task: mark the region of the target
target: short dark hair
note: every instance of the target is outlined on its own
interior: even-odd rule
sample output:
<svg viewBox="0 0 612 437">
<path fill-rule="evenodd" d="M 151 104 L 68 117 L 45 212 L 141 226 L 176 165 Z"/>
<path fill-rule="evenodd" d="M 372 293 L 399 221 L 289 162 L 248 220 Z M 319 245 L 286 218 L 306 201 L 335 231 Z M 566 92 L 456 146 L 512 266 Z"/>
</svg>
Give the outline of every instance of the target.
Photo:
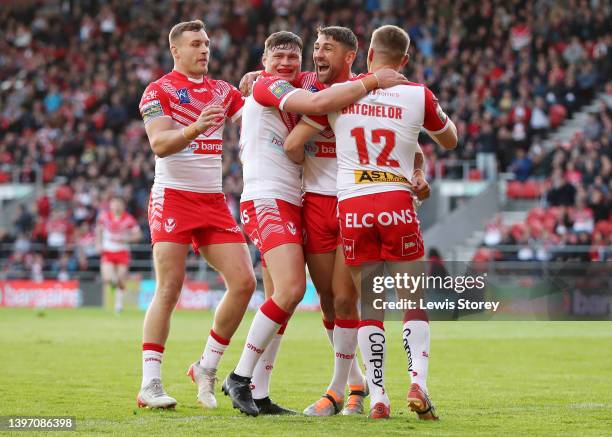
<svg viewBox="0 0 612 437">
<path fill-rule="evenodd" d="M 169 43 L 172 44 L 186 31 L 198 31 L 205 30 L 205 24 L 200 20 L 192 20 L 194 21 L 181 22 L 172 27 L 169 34 Z"/>
<path fill-rule="evenodd" d="M 358 49 L 358 41 L 356 36 L 352 30 L 348 28 L 339 26 L 331 26 L 325 27 L 319 26 L 317 29 L 317 34 L 321 34 L 332 38 L 336 41 L 342 44 L 347 47 L 347 48 L 356 52 Z"/>
<path fill-rule="evenodd" d="M 371 46 L 380 54 L 390 61 L 397 62 L 401 61 L 406 54 L 407 54 L 410 43 L 410 39 L 407 33 L 402 29 L 393 25 L 385 25 L 378 28 L 373 32 L 371 40 Z"/>
<path fill-rule="evenodd" d="M 280 31 L 272 34 L 266 39 L 264 51 L 265 53 L 269 50 L 273 48 L 284 46 L 294 46 L 298 47 L 301 52 L 303 48 L 303 43 L 301 38 L 295 34 L 291 32 L 287 31 Z"/>
</svg>

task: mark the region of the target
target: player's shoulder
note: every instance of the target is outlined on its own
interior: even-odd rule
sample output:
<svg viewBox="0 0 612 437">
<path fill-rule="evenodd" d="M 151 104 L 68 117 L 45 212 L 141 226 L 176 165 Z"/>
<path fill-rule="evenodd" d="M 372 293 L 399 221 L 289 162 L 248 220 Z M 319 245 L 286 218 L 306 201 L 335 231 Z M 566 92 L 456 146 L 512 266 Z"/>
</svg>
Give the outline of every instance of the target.
<svg viewBox="0 0 612 437">
<path fill-rule="evenodd" d="M 151 82 L 150 81 L 149 87 L 156 87 L 163 88 L 164 85 L 175 83 L 177 79 L 172 75 L 172 72 L 165 74 L 157 79 Z"/>
<path fill-rule="evenodd" d="M 224 80 L 220 79 L 216 79 L 205 77 L 205 82 L 212 90 L 217 91 L 223 91 L 227 92 L 232 91 L 237 89 L 234 85 Z"/>
<path fill-rule="evenodd" d="M 296 78 L 296 84 L 301 88 L 307 90 L 311 92 L 317 92 L 323 89 L 325 89 L 325 85 L 318 81 L 317 77 L 316 72 L 306 71 L 308 72 L 301 72 Z"/>
<path fill-rule="evenodd" d="M 260 75 L 256 80 L 254 84 L 254 87 L 258 87 L 260 88 L 264 87 L 268 87 L 274 84 L 279 83 L 289 83 L 287 80 L 279 76 L 273 75 Z"/>
</svg>

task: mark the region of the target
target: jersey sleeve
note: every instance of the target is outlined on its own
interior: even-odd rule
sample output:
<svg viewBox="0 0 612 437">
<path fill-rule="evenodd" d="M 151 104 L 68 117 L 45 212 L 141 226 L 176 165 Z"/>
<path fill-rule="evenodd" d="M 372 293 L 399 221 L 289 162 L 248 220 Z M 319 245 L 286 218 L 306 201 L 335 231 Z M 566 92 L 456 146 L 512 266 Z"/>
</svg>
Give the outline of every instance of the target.
<svg viewBox="0 0 612 437">
<path fill-rule="evenodd" d="M 231 85 L 231 90 L 228 95 L 227 100 L 229 107 L 227 114 L 230 118 L 232 122 L 236 122 L 240 118 L 242 114 L 242 109 L 244 105 L 244 99 L 242 95 L 238 89 Z"/>
<path fill-rule="evenodd" d="M 153 82 L 145 89 L 139 105 L 139 109 L 145 125 L 155 119 L 165 116 L 171 117 L 171 114 L 169 100 L 167 95 L 157 83 Z"/>
<path fill-rule="evenodd" d="M 253 89 L 253 96 L 255 100 L 262 105 L 268 107 L 276 107 L 282 111 L 287 98 L 301 89 L 296 88 L 287 81 L 276 77 L 260 77 L 255 83 Z"/>
<path fill-rule="evenodd" d="M 329 121 L 327 115 L 305 115 L 301 117 L 304 121 L 313 127 L 319 129 L 317 130 L 322 131 L 329 127 L 330 127 Z"/>
<path fill-rule="evenodd" d="M 129 229 L 133 229 L 138 227 L 138 223 L 134 216 L 128 213 L 126 222 L 128 230 Z"/>
<path fill-rule="evenodd" d="M 425 95 L 425 99 L 424 104 L 425 106 L 423 126 L 428 132 L 430 134 L 436 135 L 445 131 L 449 126 L 449 119 L 440 106 L 438 101 L 434 94 L 426 87 L 424 87 Z"/>
<path fill-rule="evenodd" d="M 106 215 L 104 211 L 100 211 L 97 216 L 96 221 L 96 226 L 100 227 L 104 227 L 106 223 L 105 216 Z"/>
</svg>

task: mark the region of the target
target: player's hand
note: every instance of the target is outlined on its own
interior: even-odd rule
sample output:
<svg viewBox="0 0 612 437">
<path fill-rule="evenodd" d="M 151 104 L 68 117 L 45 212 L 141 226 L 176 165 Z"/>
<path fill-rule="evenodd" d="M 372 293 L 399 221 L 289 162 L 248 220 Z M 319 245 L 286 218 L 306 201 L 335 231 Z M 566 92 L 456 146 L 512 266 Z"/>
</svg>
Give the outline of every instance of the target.
<svg viewBox="0 0 612 437">
<path fill-rule="evenodd" d="M 225 116 L 224 113 L 225 112 L 223 107 L 215 105 L 213 105 L 205 108 L 201 113 L 195 123 L 199 133 L 201 133 L 205 131 L 212 126 L 220 125 L 223 121 Z"/>
<path fill-rule="evenodd" d="M 387 88 L 395 86 L 409 83 L 405 76 L 394 70 L 389 68 L 384 68 L 379 70 L 374 74 L 378 80 L 378 88 Z"/>
<path fill-rule="evenodd" d="M 244 75 L 241 80 L 239 84 L 239 89 L 243 96 L 247 97 L 251 94 L 253 85 L 255 81 L 261 73 L 261 69 L 260 71 L 249 72 Z"/>
<path fill-rule="evenodd" d="M 417 171 L 413 176 L 411 181 L 412 185 L 412 190 L 419 200 L 422 201 L 430 197 L 430 187 L 422 171 Z"/>
</svg>

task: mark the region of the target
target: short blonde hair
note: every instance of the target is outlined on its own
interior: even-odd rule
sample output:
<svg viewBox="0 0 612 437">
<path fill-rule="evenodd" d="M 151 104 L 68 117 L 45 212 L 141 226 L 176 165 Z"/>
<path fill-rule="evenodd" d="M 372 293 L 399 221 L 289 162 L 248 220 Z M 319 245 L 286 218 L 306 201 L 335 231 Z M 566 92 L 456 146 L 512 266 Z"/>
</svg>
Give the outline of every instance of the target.
<svg viewBox="0 0 612 437">
<path fill-rule="evenodd" d="M 179 37 L 186 31 L 198 31 L 205 30 L 205 24 L 200 20 L 192 20 L 194 21 L 181 22 L 172 27 L 169 34 L 169 43 L 170 45 L 174 44 Z"/>
<path fill-rule="evenodd" d="M 372 35 L 370 47 L 374 48 L 375 52 L 375 56 L 383 56 L 387 61 L 399 63 L 407 54 L 410 43 L 410 39 L 407 33 L 402 29 L 393 25 L 385 25 L 376 29 Z"/>
</svg>

